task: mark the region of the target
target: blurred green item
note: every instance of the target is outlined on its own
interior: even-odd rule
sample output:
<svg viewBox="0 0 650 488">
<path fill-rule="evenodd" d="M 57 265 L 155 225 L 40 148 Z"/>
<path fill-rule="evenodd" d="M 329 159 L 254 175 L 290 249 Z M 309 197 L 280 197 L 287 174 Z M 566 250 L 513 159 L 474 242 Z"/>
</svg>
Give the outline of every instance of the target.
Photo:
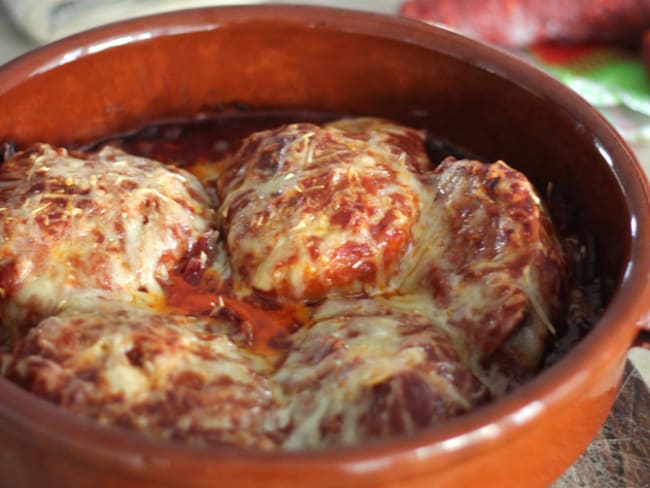
<svg viewBox="0 0 650 488">
<path fill-rule="evenodd" d="M 550 44 L 542 44 L 529 48 L 525 56 L 534 63 L 572 88 L 590 103 L 600 108 L 613 124 L 630 140 L 650 139 L 650 83 L 644 65 L 637 53 L 623 49 L 609 46 L 585 46 Z"/>
</svg>

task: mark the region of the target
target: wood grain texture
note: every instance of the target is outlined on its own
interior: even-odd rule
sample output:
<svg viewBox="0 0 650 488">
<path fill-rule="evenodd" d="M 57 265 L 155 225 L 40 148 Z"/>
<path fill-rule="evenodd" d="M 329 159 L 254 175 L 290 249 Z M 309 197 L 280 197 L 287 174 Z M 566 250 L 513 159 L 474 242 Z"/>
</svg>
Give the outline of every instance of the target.
<svg viewBox="0 0 650 488">
<path fill-rule="evenodd" d="M 650 390 L 632 364 L 627 362 L 622 386 L 611 413 L 597 437 L 573 466 L 554 484 L 552 488 L 639 488 L 650 487 Z"/>
</svg>

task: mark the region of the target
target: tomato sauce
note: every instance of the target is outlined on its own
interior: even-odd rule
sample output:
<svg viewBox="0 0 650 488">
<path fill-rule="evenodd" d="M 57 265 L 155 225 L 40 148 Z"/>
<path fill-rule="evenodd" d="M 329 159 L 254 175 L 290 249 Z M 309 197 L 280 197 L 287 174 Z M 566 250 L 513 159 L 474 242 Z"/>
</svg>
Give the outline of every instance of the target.
<svg viewBox="0 0 650 488">
<path fill-rule="evenodd" d="M 288 348 L 288 335 L 302 325 L 308 322 L 311 314 L 308 306 L 301 306 L 297 304 L 280 303 L 265 301 L 259 296 L 254 294 L 243 299 L 236 298 L 229 285 L 221 283 L 209 269 L 198 283 L 188 282 L 181 273 L 172 274 L 162 285 L 166 296 L 164 307 L 166 312 L 194 316 L 225 318 L 237 330 L 230 330 L 229 334 L 235 337 L 241 345 L 255 349 L 257 353 L 270 354 Z"/>
</svg>

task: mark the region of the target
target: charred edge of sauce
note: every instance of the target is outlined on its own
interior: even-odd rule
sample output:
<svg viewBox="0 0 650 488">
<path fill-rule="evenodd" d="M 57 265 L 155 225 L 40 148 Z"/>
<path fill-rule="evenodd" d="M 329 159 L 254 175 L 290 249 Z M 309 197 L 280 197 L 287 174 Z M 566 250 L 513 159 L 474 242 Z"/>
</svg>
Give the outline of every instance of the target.
<svg viewBox="0 0 650 488">
<path fill-rule="evenodd" d="M 572 229 L 575 229 L 577 225 L 577 216 L 575 210 L 570 203 L 566 190 L 560 185 L 554 182 L 546 180 L 540 180 L 538 181 L 532 181 L 539 194 L 542 195 L 555 229 L 563 236 L 569 235 Z"/>
<path fill-rule="evenodd" d="M 17 145 L 12 141 L 8 141 L 0 144 L 0 164 L 12 158 L 17 151 Z"/>
<path fill-rule="evenodd" d="M 549 212 L 551 220 L 562 241 L 564 249 L 569 259 L 568 276 L 562 286 L 561 293 L 569 296 L 562 315 L 563 321 L 558 328 L 559 333 L 551 343 L 547 344 L 547 352 L 539 369 L 545 369 L 556 363 L 584 338 L 603 314 L 605 305 L 612 296 L 616 286 L 616 281 L 599 275 L 599 261 L 596 242 L 594 235 L 578 230 L 578 215 L 562 187 L 552 182 L 540 182 L 536 187 L 545 189 L 544 193 L 540 192 Z"/>
<path fill-rule="evenodd" d="M 458 160 L 467 159 L 475 160 L 485 162 L 483 158 L 468 150 L 459 146 L 455 145 L 444 139 L 436 137 L 428 132 L 425 137 L 425 151 L 432 165 L 432 169 L 436 167 L 444 160 L 450 156 Z"/>
<path fill-rule="evenodd" d="M 214 138 L 225 136 L 231 138 L 235 142 L 242 139 L 256 131 L 276 128 L 281 125 L 306 121 L 321 124 L 335 120 L 347 115 L 324 112 L 271 110 L 254 110 L 242 103 L 233 102 L 226 104 L 220 104 L 214 107 L 207 107 L 192 117 L 186 118 L 171 118 L 161 119 L 153 123 L 116 134 L 109 135 L 84 145 L 74 146 L 70 145 L 68 149 L 77 149 L 81 151 L 94 151 L 107 144 L 114 144 L 126 149 L 142 141 L 149 141 L 155 144 L 174 141 L 183 142 L 182 139 L 194 132 L 206 131 Z M 171 132 L 176 132 L 177 138 L 170 138 Z M 193 148 L 190 153 L 198 153 Z M 164 138 L 161 135 L 166 133 L 168 137 Z M 204 149 L 200 153 L 209 152 Z M 201 141 L 207 146 L 207 141 Z M 133 153 L 138 155 L 137 151 Z"/>
</svg>

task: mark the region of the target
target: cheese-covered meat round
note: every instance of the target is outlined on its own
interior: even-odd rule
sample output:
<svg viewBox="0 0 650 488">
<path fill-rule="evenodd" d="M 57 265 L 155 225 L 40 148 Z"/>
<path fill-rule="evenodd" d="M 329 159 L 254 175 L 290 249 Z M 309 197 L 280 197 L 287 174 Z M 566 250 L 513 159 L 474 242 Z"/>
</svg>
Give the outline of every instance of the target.
<svg viewBox="0 0 650 488">
<path fill-rule="evenodd" d="M 492 164 L 448 158 L 428 178 L 434 198 L 423 213 L 427 234 L 422 237 L 413 259 L 413 269 L 400 288 L 403 293 L 429 289 L 437 306 L 446 311 L 448 324 L 463 333 L 476 354 L 476 360 L 484 362 L 516 332 L 516 338 L 508 342 L 507 354 L 513 365 L 529 372 L 536 368 L 542 357 L 546 341 L 561 310 L 561 286 L 566 276 L 566 257 L 546 211 L 534 188 L 524 175 L 500 161 Z"/>
<path fill-rule="evenodd" d="M 298 123 L 250 134 L 237 151 L 212 166 L 207 161 L 196 174 L 218 176 L 212 201 L 200 183 L 189 173 L 109 148 L 86 156 L 39 144 L 0 165 L 0 325 L 16 334 L 15 342 L 0 340 L 0 369 L 10 380 L 62 407 L 105 424 L 130 428 L 152 436 L 198 444 L 217 444 L 267 450 L 312 448 L 352 444 L 409 433 L 439 424 L 506 393 L 538 371 L 557 322 L 561 322 L 570 260 L 533 185 L 524 175 L 500 161 L 493 164 L 449 158 L 437 165 L 426 156 L 425 133 L 376 118 L 350 118 L 324 124 Z"/>
<path fill-rule="evenodd" d="M 197 180 L 188 173 L 148 159 L 136 157 L 110 147 L 93 154 L 75 154 L 42 143 L 15 155 L 0 166 L 0 324 L 6 327 L 27 326 L 52 313 L 69 297 L 78 294 L 114 294 L 127 301 L 136 300 L 137 296 L 160 292 L 158 279 L 163 278 L 193 246 L 199 237 L 210 230 L 213 218 L 210 200 Z"/>
<path fill-rule="evenodd" d="M 49 318 L 32 329 L 15 347 L 4 372 L 7 377 L 31 392 L 77 414 L 94 419 L 101 424 L 133 429 L 153 437 L 204 445 L 227 445 L 271 450 L 276 444 L 275 433 L 278 429 L 274 389 L 267 377 L 269 367 L 263 359 L 238 348 L 227 336 L 228 324 L 220 321 L 157 313 L 116 303 L 91 302 Z"/>
<path fill-rule="evenodd" d="M 455 335 L 416 310 L 407 310 L 380 300 L 336 300 L 325 304 L 316 316 L 316 324 L 297 333 L 287 359 L 273 376 L 283 388 L 288 399 L 286 410 L 288 436 L 282 446 L 288 449 L 321 447 L 329 445 L 355 444 L 368 439 L 383 438 L 411 432 L 441 423 L 447 419 L 468 411 L 490 399 L 489 390 L 480 382 L 468 365 L 467 355 Z"/>
<path fill-rule="evenodd" d="M 424 149 L 424 133 L 378 119 L 352 119 L 319 126 L 312 124 L 293 124 L 249 136 L 235 157 L 231 169 L 222 176 L 219 187 L 223 202 L 220 209 L 234 273 L 244 286 L 296 299 L 318 299 L 330 294 L 374 294 L 394 289 L 403 265 L 402 257 L 410 253 L 414 245 L 414 228 L 420 215 L 422 195 L 427 192 L 418 177 L 429 165 Z"/>
</svg>

